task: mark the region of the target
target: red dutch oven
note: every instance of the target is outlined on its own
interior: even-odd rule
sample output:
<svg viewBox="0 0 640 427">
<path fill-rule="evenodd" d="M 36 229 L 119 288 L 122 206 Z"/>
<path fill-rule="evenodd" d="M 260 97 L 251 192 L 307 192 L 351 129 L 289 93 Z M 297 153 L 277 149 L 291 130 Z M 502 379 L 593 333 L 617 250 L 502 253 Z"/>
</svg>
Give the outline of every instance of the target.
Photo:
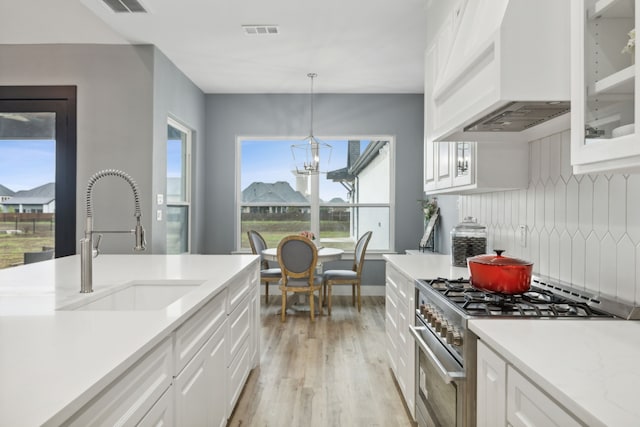
<svg viewBox="0 0 640 427">
<path fill-rule="evenodd" d="M 488 254 L 467 258 L 471 279 L 471 283 L 473 287 L 487 291 L 508 294 L 517 294 L 529 291 L 533 264 L 523 260 L 502 256 L 503 250 L 495 250 L 496 255 Z"/>
</svg>

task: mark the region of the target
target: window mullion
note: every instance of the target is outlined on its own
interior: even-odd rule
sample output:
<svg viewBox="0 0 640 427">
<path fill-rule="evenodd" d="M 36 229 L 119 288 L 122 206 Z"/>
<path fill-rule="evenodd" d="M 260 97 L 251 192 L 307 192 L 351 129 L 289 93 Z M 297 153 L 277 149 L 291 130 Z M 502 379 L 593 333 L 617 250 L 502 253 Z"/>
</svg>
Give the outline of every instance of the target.
<svg viewBox="0 0 640 427">
<path fill-rule="evenodd" d="M 320 236 L 320 210 L 319 187 L 319 174 L 314 174 L 310 176 L 311 178 L 311 183 L 310 206 L 311 210 L 310 215 L 311 230 L 316 236 Z"/>
</svg>

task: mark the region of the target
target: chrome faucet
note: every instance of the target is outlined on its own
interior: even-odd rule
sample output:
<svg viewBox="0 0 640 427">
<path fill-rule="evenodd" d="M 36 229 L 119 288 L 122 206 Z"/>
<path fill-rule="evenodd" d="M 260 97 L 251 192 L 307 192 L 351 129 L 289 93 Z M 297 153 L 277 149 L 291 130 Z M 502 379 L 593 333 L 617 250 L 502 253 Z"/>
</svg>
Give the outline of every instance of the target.
<svg viewBox="0 0 640 427">
<path fill-rule="evenodd" d="M 141 251 L 145 250 L 146 243 L 144 235 L 144 230 L 141 224 L 141 213 L 139 196 L 137 186 L 135 182 L 129 175 L 122 171 L 111 169 L 107 169 L 98 172 L 91 176 L 88 182 L 86 193 L 86 221 L 84 238 L 80 240 L 81 246 L 81 293 L 89 293 L 93 291 L 92 286 L 92 262 L 93 258 L 98 256 L 99 252 L 99 246 L 102 235 L 101 233 L 130 233 L 135 235 L 135 242 L 134 251 Z M 134 195 L 136 224 L 134 230 L 114 231 L 93 231 L 92 193 L 94 184 L 100 179 L 107 176 L 116 176 L 122 178 L 130 185 Z M 93 235 L 98 234 L 95 246 L 95 256 L 94 254 Z"/>
</svg>

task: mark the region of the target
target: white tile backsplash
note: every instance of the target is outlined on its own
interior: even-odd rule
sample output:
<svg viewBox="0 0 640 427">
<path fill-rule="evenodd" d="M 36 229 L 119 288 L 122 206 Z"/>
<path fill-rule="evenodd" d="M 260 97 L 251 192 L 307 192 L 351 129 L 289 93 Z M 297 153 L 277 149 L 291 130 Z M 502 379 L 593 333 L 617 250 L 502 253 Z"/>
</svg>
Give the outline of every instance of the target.
<svg viewBox="0 0 640 427">
<path fill-rule="evenodd" d="M 629 302 L 640 303 L 640 175 L 573 175 L 570 160 L 570 130 L 530 142 L 530 180 L 528 189 L 460 196 L 459 205 L 460 220 L 466 216 L 473 216 L 488 228 L 488 248 L 504 248 L 507 255 L 534 261 L 534 272 L 569 283 L 575 287 L 616 297 Z M 527 225 L 527 246 L 521 247 L 520 225 Z"/>
</svg>

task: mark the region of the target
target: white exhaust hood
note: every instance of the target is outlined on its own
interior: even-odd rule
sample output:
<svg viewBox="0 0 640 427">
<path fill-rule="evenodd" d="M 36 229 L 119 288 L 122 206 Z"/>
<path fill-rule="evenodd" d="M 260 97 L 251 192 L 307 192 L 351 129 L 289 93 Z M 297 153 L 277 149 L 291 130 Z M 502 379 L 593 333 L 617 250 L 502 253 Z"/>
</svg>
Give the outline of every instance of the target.
<svg viewBox="0 0 640 427">
<path fill-rule="evenodd" d="M 569 0 L 469 0 L 461 9 L 461 14 L 452 34 L 447 55 L 439 55 L 443 62 L 431 80 L 433 87 L 424 89 L 427 96 L 427 114 L 431 114 L 431 139 L 435 141 L 494 141 L 501 140 L 528 141 L 569 128 L 570 70 L 570 33 Z"/>
</svg>

